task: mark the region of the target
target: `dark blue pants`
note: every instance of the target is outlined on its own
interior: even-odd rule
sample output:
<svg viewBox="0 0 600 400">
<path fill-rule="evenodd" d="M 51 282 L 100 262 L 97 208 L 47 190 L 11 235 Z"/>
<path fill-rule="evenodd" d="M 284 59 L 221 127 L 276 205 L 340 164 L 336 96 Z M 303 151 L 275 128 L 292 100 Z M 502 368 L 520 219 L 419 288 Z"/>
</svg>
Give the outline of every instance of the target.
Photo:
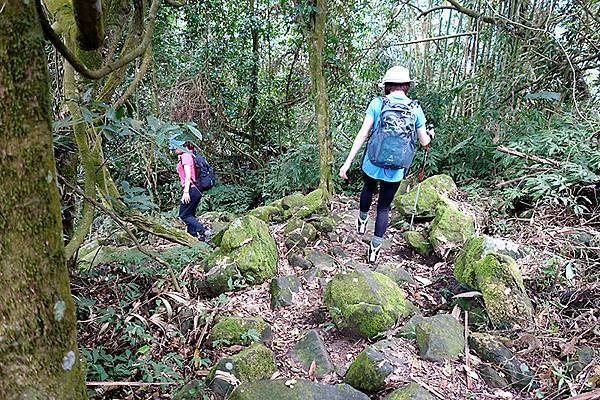
<svg viewBox="0 0 600 400">
<path fill-rule="evenodd" d="M 195 185 L 191 185 L 189 193 L 191 201 L 186 204 L 180 201 L 179 217 L 184 221 L 187 226 L 187 232 L 195 237 L 204 234 L 206 228 L 198 221 L 195 214 L 199 203 L 201 198 L 201 192 L 197 189 Z"/>
<path fill-rule="evenodd" d="M 377 188 L 377 184 L 379 183 L 379 196 L 377 206 L 377 215 L 375 223 L 375 236 L 382 237 L 387 229 L 389 221 L 389 212 L 392 201 L 399 187 L 400 182 L 388 182 L 380 180 L 376 180 L 363 173 L 364 186 L 360 196 L 360 212 L 368 212 L 372 202 L 373 195 Z"/>
</svg>

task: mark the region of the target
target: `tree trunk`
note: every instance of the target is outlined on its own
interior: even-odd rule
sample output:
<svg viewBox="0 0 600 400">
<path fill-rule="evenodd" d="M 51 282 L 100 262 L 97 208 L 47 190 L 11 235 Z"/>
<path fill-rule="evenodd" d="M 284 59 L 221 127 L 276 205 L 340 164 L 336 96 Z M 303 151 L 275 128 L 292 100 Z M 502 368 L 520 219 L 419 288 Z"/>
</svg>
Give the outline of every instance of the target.
<svg viewBox="0 0 600 400">
<path fill-rule="evenodd" d="M 249 5 L 250 9 L 251 23 L 252 53 L 251 82 L 250 95 L 248 111 L 249 123 L 249 130 L 252 140 L 252 146 L 255 146 L 257 141 L 256 133 L 257 121 L 256 119 L 258 99 L 259 59 L 259 33 L 257 25 L 258 21 L 255 8 L 255 0 L 250 0 Z"/>
<path fill-rule="evenodd" d="M 319 187 L 322 189 L 326 199 L 329 199 L 333 193 L 333 175 L 332 171 L 333 163 L 332 140 L 331 133 L 329 129 L 329 108 L 326 81 L 323 68 L 323 52 L 325 35 L 326 13 L 326 0 L 315 0 L 316 11 L 311 16 L 311 22 L 308 31 L 308 45 L 309 61 L 311 82 L 315 105 L 316 124 L 319 148 L 320 168 L 320 180 Z"/>
<path fill-rule="evenodd" d="M 40 25 L 37 20 L 34 2 L 10 0 L 5 4 L 0 21 L 0 167 L 0 294 L 0 391 L 3 399 L 86 399 L 87 395 L 77 347 L 75 307 L 71 296 L 63 246 L 61 219 L 52 144 L 49 81 Z"/>
</svg>

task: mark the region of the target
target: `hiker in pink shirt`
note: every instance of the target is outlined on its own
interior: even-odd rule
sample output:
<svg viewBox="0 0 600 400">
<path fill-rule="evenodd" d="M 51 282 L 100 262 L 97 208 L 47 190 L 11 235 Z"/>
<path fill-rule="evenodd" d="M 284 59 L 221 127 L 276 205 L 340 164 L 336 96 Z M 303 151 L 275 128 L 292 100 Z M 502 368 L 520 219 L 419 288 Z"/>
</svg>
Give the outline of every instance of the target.
<svg viewBox="0 0 600 400">
<path fill-rule="evenodd" d="M 179 217 L 184 221 L 187 226 L 187 232 L 193 236 L 201 240 L 206 240 L 207 228 L 198 221 L 195 214 L 201 198 L 201 192 L 196 183 L 196 171 L 194 155 L 194 145 L 189 141 L 181 141 L 174 139 L 170 139 L 169 147 L 178 157 L 178 162 L 176 167 L 179 177 L 183 192 L 180 203 Z"/>
</svg>

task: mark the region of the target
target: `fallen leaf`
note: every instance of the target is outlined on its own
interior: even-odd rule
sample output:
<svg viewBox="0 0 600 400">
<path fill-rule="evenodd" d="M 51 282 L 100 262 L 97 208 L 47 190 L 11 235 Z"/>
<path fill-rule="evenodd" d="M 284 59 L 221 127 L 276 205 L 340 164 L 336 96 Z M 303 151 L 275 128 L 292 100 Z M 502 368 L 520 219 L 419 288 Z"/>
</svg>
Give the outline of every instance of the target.
<svg viewBox="0 0 600 400">
<path fill-rule="evenodd" d="M 561 349 L 560 358 L 563 358 L 574 353 L 575 352 L 575 348 L 579 339 L 576 335 L 568 342 L 564 344 L 560 344 L 559 346 Z"/>
<path fill-rule="evenodd" d="M 424 277 L 416 276 L 415 275 L 414 279 L 419 282 L 425 286 L 428 286 L 432 284 L 432 281 L 429 279 Z"/>
<path fill-rule="evenodd" d="M 308 372 L 308 376 L 310 380 L 313 380 L 315 377 L 316 368 L 317 364 L 316 365 L 316 360 L 313 360 L 310 365 Z"/>
<path fill-rule="evenodd" d="M 479 297 L 483 295 L 480 292 L 476 291 L 469 291 L 471 292 L 467 292 L 454 295 L 453 298 L 468 298 Z"/>
</svg>

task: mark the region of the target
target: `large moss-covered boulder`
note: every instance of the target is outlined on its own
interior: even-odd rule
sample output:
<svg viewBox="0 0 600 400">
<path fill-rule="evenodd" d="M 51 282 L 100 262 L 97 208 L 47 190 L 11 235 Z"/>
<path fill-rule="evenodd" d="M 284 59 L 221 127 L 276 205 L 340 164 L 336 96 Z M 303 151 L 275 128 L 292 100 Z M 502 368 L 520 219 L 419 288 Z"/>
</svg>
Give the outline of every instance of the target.
<svg viewBox="0 0 600 400">
<path fill-rule="evenodd" d="M 490 251 L 490 247 L 485 245 L 487 237 L 479 236 L 473 238 L 467 242 L 455 262 L 454 274 L 457 280 L 481 292 L 487 313 L 492 323 L 499 328 L 509 328 L 515 324 L 526 325 L 532 321 L 533 311 L 531 302 L 525 290 L 522 277 L 516 262 L 512 257 Z"/>
<path fill-rule="evenodd" d="M 323 191 L 320 189 L 316 189 L 305 196 L 300 193 L 296 193 L 282 198 L 280 203 L 273 203 L 274 207 L 280 204 L 283 211 L 283 215 L 284 219 L 288 219 L 294 217 L 302 219 L 314 213 L 323 206 Z"/>
<path fill-rule="evenodd" d="M 260 343 L 256 343 L 230 358 L 223 358 L 210 370 L 206 380 L 210 385 L 212 390 L 218 395 L 225 396 L 232 392 L 236 382 L 245 383 L 268 379 L 277 371 L 274 354 L 269 348 Z"/>
<path fill-rule="evenodd" d="M 401 215 L 407 216 L 411 216 L 414 210 L 416 196 L 418 191 L 419 192 L 415 216 L 423 218 L 430 218 L 435 216 L 435 211 L 439 205 L 448 202 L 448 196 L 454 193 L 458 189 L 452 178 L 447 175 L 435 175 L 423 181 L 421 184 L 414 187 L 406 193 L 396 195 L 394 199 L 394 205 Z"/>
<path fill-rule="evenodd" d="M 473 332 L 469 337 L 469 344 L 472 350 L 478 355 L 481 360 L 491 363 L 500 372 L 504 375 L 513 386 L 521 388 L 533 384 L 534 376 L 529 366 L 518 358 L 497 338 L 489 334 Z"/>
<path fill-rule="evenodd" d="M 362 270 L 345 273 L 339 273 L 328 283 L 325 290 L 324 301 L 334 322 L 339 329 L 364 337 L 372 338 L 384 332 L 393 327 L 399 318 L 409 316 L 415 308 L 406 298 L 404 293 L 395 282 L 385 275 L 367 270 Z"/>
<path fill-rule="evenodd" d="M 420 355 L 423 358 L 430 361 L 440 362 L 447 360 L 454 359 L 463 352 L 465 342 L 464 339 L 464 327 L 454 317 L 448 314 L 440 314 L 430 317 L 424 318 L 415 324 L 415 333 Z"/>
<path fill-rule="evenodd" d="M 385 379 L 393 372 L 394 368 L 390 361 L 386 359 L 386 354 L 375 346 L 369 346 L 360 353 L 350 366 L 344 378 L 344 382 L 361 391 L 372 393 L 379 391 L 385 386 Z"/>
<path fill-rule="evenodd" d="M 336 400 L 369 400 L 369 397 L 362 393 L 345 384 L 335 385 L 329 385 L 317 383 L 301 379 L 294 380 L 276 379 L 243 384 L 237 387 L 234 392 L 230 395 L 229 400 Z"/>
<path fill-rule="evenodd" d="M 458 249 L 469 239 L 475 235 L 474 221 L 472 217 L 462 212 L 452 203 L 447 203 L 437 208 L 435 218 L 432 223 L 429 235 L 429 241 L 433 247 L 435 253 L 442 257 L 446 257 L 453 251 Z"/>
<path fill-rule="evenodd" d="M 234 220 L 223 233 L 220 242 L 221 247 L 210 256 L 208 262 L 209 270 L 207 277 L 210 293 L 217 294 L 233 289 L 230 285 L 226 288 L 222 281 L 232 280 L 232 276 L 240 275 L 245 283 L 252 284 L 261 283 L 275 275 L 277 271 L 277 262 L 278 256 L 276 244 L 269 231 L 266 223 L 253 216 L 247 215 Z M 218 274 L 212 270 L 218 268 Z M 209 276 L 216 276 L 209 281 Z"/>
<path fill-rule="evenodd" d="M 250 317 L 226 316 L 220 318 L 211 330 L 208 339 L 209 342 L 215 344 L 240 345 L 248 345 L 255 341 L 261 341 L 265 343 L 269 342 L 272 338 L 272 334 L 271 327 L 261 317 Z"/>
<path fill-rule="evenodd" d="M 194 400 L 203 399 L 206 394 L 206 386 L 204 381 L 198 380 L 193 380 L 185 385 L 176 392 L 175 393 L 172 398 L 174 400 Z"/>
</svg>

